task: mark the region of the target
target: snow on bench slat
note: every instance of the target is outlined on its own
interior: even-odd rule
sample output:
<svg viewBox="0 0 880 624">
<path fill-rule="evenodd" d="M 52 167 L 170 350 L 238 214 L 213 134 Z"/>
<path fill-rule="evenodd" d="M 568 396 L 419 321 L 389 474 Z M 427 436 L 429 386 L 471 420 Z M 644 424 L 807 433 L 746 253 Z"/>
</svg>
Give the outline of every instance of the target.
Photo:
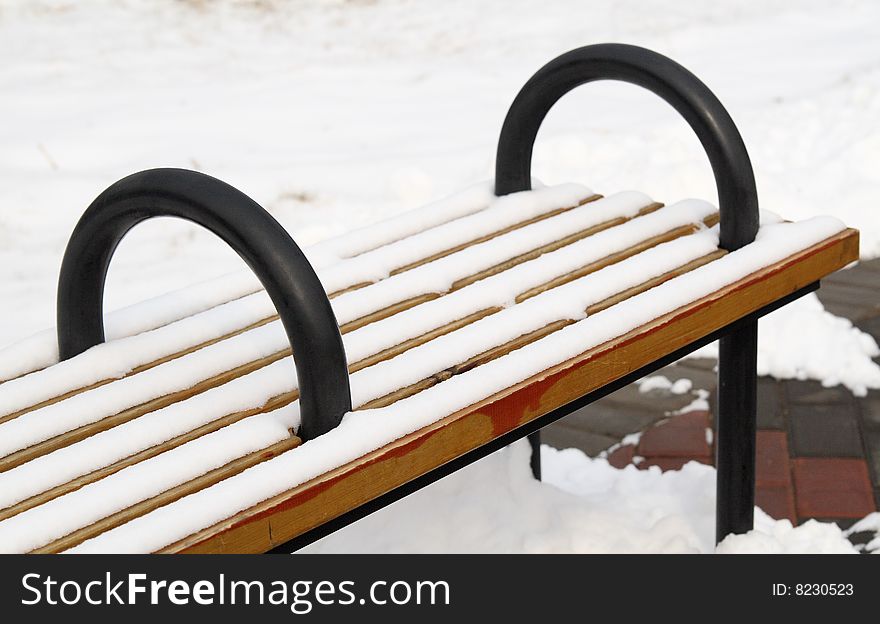
<svg viewBox="0 0 880 624">
<path fill-rule="evenodd" d="M 167 407 L 147 414 L 36 458 L 0 474 L 0 510 L 57 486 L 151 448 L 213 421 L 222 416 L 260 407 L 265 404 L 267 398 L 278 396 L 295 388 L 295 368 L 292 360 L 285 360 L 287 366 L 279 362 Z M 298 426 L 298 420 L 294 420 L 291 426 Z"/>
<path fill-rule="evenodd" d="M 406 385 L 545 324 L 562 318 L 580 319 L 588 306 L 716 250 L 718 237 L 711 231 L 674 240 L 542 294 L 485 320 L 476 331 L 454 332 L 435 346 L 424 345 L 409 356 L 406 376 L 384 377 L 386 365 L 375 365 L 352 376 L 355 407 Z M 192 397 L 29 461 L 0 475 L 0 509 L 183 434 L 223 415 L 261 406 L 271 398 L 295 389 L 295 367 L 289 358 Z M 446 298 L 434 300 L 402 313 L 406 318 L 391 317 L 344 335 L 346 352 L 353 363 L 405 340 L 467 315 L 476 310 L 509 303 L 522 289 L 545 282 L 551 253 L 458 291 L 452 305 L 444 305 Z M 638 219 L 628 223 L 629 235 L 613 236 L 611 230 L 601 233 L 589 248 L 579 240 L 587 259 L 607 257 L 610 251 L 632 239 L 639 240 L 645 227 Z M 685 221 L 713 210 L 708 204 L 686 202 L 669 210 L 690 216 Z M 560 250 L 552 253 L 567 257 L 579 268 L 584 258 Z M 285 338 L 279 326 L 279 344 L 283 346 Z M 510 315 L 519 318 L 519 324 L 506 320 Z M 425 357 L 426 350 L 440 355 Z M 455 343 L 447 353 L 447 342 Z M 378 366 L 379 374 L 369 372 Z"/>
<path fill-rule="evenodd" d="M 491 183 L 480 183 L 444 199 L 321 242 L 303 249 L 315 268 L 328 266 L 347 258 L 485 209 L 494 199 Z M 105 333 L 109 341 L 148 331 L 262 290 L 261 283 L 250 270 L 240 270 L 113 311 L 105 315 Z M 0 381 L 9 379 L 50 366 L 58 361 L 56 332 L 54 328 L 39 332 L 0 350 Z"/>
<path fill-rule="evenodd" d="M 0 552 L 29 551 L 44 545 L 75 530 L 93 523 L 116 512 L 169 489 L 166 484 L 173 481 L 180 483 L 222 466 L 234 459 L 259 451 L 288 437 L 294 411 L 289 407 L 258 415 L 202 437 L 183 446 L 168 451 L 146 462 L 133 465 L 103 479 L 4 521 L 0 537 Z"/>
<path fill-rule="evenodd" d="M 492 182 L 482 182 L 466 188 L 452 195 L 411 210 L 347 232 L 310 246 L 308 254 L 316 254 L 339 260 L 349 258 L 444 224 L 479 212 L 487 208 L 495 199 Z M 539 181 L 534 188 L 544 188 Z"/>
<path fill-rule="evenodd" d="M 685 225 L 698 224 L 715 210 L 709 203 L 694 200 L 681 202 L 606 230 L 474 283 L 437 299 L 419 305 L 363 327 L 352 333 L 350 342 L 346 342 L 346 352 L 350 354 L 351 361 L 372 355 L 400 343 L 404 339 L 420 336 L 433 329 L 489 308 L 511 306 L 517 295 L 542 285 L 557 276 L 565 275 L 632 247 L 650 238 Z M 653 268 L 646 274 L 634 274 L 628 278 L 641 277 L 644 282 L 657 272 Z M 664 244 L 664 249 L 672 249 L 671 245 Z M 359 351 L 361 343 L 367 348 Z M 345 303 L 340 296 L 339 306 Z"/>
<path fill-rule="evenodd" d="M 511 232 L 334 299 L 332 303 L 338 320 L 342 325 L 369 312 L 427 292 L 441 292 L 457 280 L 531 250 L 536 246 L 619 216 L 634 215 L 651 201 L 641 193 L 628 192 L 616 195 Z M 194 317 L 149 333 L 99 345 L 64 363 L 3 384 L 0 390 L 0 413 L 8 413 L 105 379 L 132 367 L 143 356 L 134 346 L 154 355 L 167 350 L 169 341 L 175 344 L 191 339 L 193 324 L 197 322 Z M 126 389 L 124 393 L 114 392 L 115 401 L 97 406 L 108 415 L 172 392 L 186 389 L 198 382 L 247 362 L 256 360 L 284 349 L 286 344 L 281 342 L 279 329 L 266 325 L 202 348 L 190 354 L 117 381 L 114 387 Z M 102 386 L 24 414 L 0 425 L 0 456 L 46 439 L 51 436 L 99 419 L 92 410 L 88 416 L 77 411 L 77 406 L 87 409 L 92 398 L 106 389 Z M 654 217 L 647 222 L 663 232 L 669 223 L 677 223 L 687 211 L 671 211 L 667 217 Z M 223 307 L 252 312 L 258 305 L 245 306 L 244 299 Z M 47 421 L 42 415 L 48 413 L 63 413 L 61 417 Z M 205 315 L 222 318 L 225 312 L 212 310 Z M 40 425 L 22 424 L 39 419 Z M 106 412 L 114 406 L 116 412 Z"/>
<path fill-rule="evenodd" d="M 513 231 L 488 241 L 467 248 L 434 261 L 375 283 L 365 288 L 340 295 L 334 301 L 340 309 L 344 309 L 348 319 L 357 319 L 382 308 L 423 294 L 448 292 L 457 281 L 498 265 L 510 259 L 560 240 L 567 236 L 618 218 L 633 218 L 652 201 L 646 195 L 632 191 L 616 194 Z"/>
<path fill-rule="evenodd" d="M 534 191 L 514 194 L 494 199 L 487 209 L 395 241 L 386 245 L 336 263 L 317 272 L 327 293 L 333 293 L 356 284 L 386 279 L 392 270 L 405 266 L 444 251 L 561 208 L 573 208 L 592 195 L 592 191 L 578 184 L 563 184 Z M 556 224 L 556 228 L 565 228 L 566 224 L 555 217 L 546 220 Z M 581 215 L 591 212 L 590 208 L 601 211 L 593 204 L 583 210 L 571 211 Z"/>
<path fill-rule="evenodd" d="M 275 308 L 265 291 L 260 291 L 150 331 L 99 345 L 72 360 L 5 383 L 0 390 L 0 415 L 7 414 L 106 379 L 122 377 L 137 366 L 176 353 L 230 333 L 275 315 Z M 593 193 L 580 185 L 568 184 L 498 198 L 486 209 L 446 223 L 347 260 L 341 260 L 317 271 L 328 292 L 334 292 L 362 282 L 387 277 L 392 270 L 475 238 L 560 208 L 574 206 Z M 632 206 L 625 201 L 617 204 L 613 202 L 581 209 L 610 218 L 631 214 Z M 27 340 L 0 353 L 0 370 L 4 362 L 23 357 L 18 348 L 40 351 L 39 345 L 31 345 Z M 629 195 L 629 201 L 650 201 L 643 195 Z M 47 338 L 53 340 L 54 361 L 58 361 L 54 333 Z M 564 228 L 568 224 L 556 221 L 556 227 Z M 174 306 L 172 301 L 165 301 L 165 305 Z M 398 235 L 402 228 L 392 228 Z"/>
<path fill-rule="evenodd" d="M 380 364 L 352 374 L 353 406 L 358 407 L 367 401 L 425 377 L 554 320 L 582 318 L 586 307 L 653 277 L 675 269 L 717 249 L 717 235 L 709 230 L 664 244 L 499 312 L 495 322 L 477 322 Z M 0 474 L 0 509 L 70 479 L 89 463 L 93 469 L 108 464 L 111 456 L 130 454 L 132 443 L 156 444 L 161 433 L 184 425 L 200 415 L 207 419 L 242 408 L 255 400 L 259 405 L 271 397 L 294 388 L 295 372 L 293 363 L 287 359 L 165 409 L 152 413 Z M 14 544 L 23 549 L 33 549 L 104 517 L 194 478 L 216 467 L 219 451 L 207 453 L 202 460 L 203 445 L 192 442 L 142 462 L 43 505 L 27 510 L 0 524 L 0 551 Z M 168 452 L 187 467 L 177 472 L 165 470 Z M 152 475 L 149 488 L 138 487 L 140 476 L 124 481 L 123 475 Z M 256 437 L 246 433 L 249 418 L 232 425 L 249 439 Z M 226 462 L 239 457 L 240 447 L 232 445 L 227 451 Z M 298 425 L 298 409 L 291 408 L 288 426 Z M 385 332 L 394 336 L 395 327 L 387 326 Z M 265 425 L 255 421 L 258 433 Z M 34 537 L 29 528 L 35 526 L 38 537 Z"/>
<path fill-rule="evenodd" d="M 761 229 L 755 242 L 712 262 L 557 331 L 539 340 L 387 407 L 349 413 L 338 428 L 297 448 L 84 542 L 67 552 L 149 552 L 159 549 L 368 453 L 511 386 L 698 299 L 842 231 L 845 227 L 839 220 L 829 217 L 817 217 L 803 222 L 766 225 Z"/>
</svg>

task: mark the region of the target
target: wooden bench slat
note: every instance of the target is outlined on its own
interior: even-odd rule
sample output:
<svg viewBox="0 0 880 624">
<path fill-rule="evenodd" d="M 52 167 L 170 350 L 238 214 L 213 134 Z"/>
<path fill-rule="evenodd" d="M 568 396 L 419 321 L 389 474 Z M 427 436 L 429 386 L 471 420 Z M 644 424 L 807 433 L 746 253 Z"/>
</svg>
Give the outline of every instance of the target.
<svg viewBox="0 0 880 624">
<path fill-rule="evenodd" d="M 295 448 L 301 444 L 301 440 L 294 435 L 287 439 L 256 452 L 234 459 L 223 466 L 208 472 L 193 480 L 126 508 L 99 521 L 68 534 L 41 547 L 33 550 L 31 554 L 45 554 L 58 553 L 73 547 L 90 538 L 175 501 L 195 491 L 208 487 L 245 470 Z"/>
<path fill-rule="evenodd" d="M 594 194 L 585 198 L 575 206 L 562 207 L 534 217 L 476 238 L 467 242 L 430 255 L 413 262 L 394 269 L 389 274 L 396 275 L 442 258 L 467 248 L 493 239 L 518 229 L 558 215 L 602 198 L 601 195 Z"/>
</svg>

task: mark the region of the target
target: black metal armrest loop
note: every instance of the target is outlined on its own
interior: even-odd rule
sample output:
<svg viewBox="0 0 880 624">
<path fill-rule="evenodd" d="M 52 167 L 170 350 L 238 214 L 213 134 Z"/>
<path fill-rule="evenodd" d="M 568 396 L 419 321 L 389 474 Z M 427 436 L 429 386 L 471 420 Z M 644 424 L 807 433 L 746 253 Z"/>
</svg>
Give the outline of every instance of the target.
<svg viewBox="0 0 880 624">
<path fill-rule="evenodd" d="M 182 169 L 153 169 L 131 175 L 115 183 L 94 200 L 77 224 L 64 254 L 59 280 L 57 304 L 57 327 L 60 359 L 66 360 L 104 341 L 103 294 L 106 276 L 113 253 L 125 234 L 137 224 L 152 217 L 173 216 L 192 221 L 216 234 L 236 251 L 255 273 L 267 291 L 280 316 L 296 361 L 302 423 L 298 434 L 304 439 L 316 437 L 336 427 L 352 406 L 346 358 L 338 324 L 326 294 L 313 268 L 297 245 L 277 221 L 257 203 L 230 185 L 206 175 Z"/>
<path fill-rule="evenodd" d="M 621 44 L 598 44 L 575 49 L 556 58 L 544 66 L 523 86 L 510 108 L 502 128 L 497 149 L 495 191 L 498 196 L 531 189 L 531 162 L 533 146 L 539 128 L 548 111 L 559 99 L 575 87 L 598 80 L 616 80 L 638 85 L 660 96 L 684 117 L 698 136 L 709 158 L 717 185 L 721 223 L 720 244 L 726 250 L 735 250 L 753 241 L 759 226 L 758 201 L 754 175 L 748 154 L 740 134 L 726 110 L 706 85 L 684 67 L 664 56 L 644 48 Z"/>
</svg>

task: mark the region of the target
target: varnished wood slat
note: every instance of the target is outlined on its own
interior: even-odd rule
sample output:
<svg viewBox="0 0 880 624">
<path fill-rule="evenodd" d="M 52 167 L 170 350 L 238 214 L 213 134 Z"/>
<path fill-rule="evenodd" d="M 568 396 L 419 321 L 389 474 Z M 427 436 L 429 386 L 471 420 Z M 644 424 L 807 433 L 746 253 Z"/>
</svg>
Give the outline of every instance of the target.
<svg viewBox="0 0 880 624">
<path fill-rule="evenodd" d="M 299 397 L 298 390 L 270 398 L 263 406 L 226 415 L 180 435 L 106 466 L 59 485 L 4 509 L 0 509 L 0 521 L 78 489 L 130 466 L 155 456 L 239 421 L 247 417 L 274 410 L 292 403 Z M 351 364 L 348 369 L 352 373 L 400 354 L 412 348 L 499 311 L 501 308 L 490 308 L 473 314 L 399 344 Z"/>
<path fill-rule="evenodd" d="M 362 457 L 163 548 L 160 552 L 263 552 L 329 520 L 577 398 L 626 375 L 804 287 L 858 259 L 858 232 L 848 230 L 723 288 L 584 353 Z"/>
<path fill-rule="evenodd" d="M 297 390 L 270 398 L 261 406 L 225 415 L 168 440 L 61 484 L 0 510 L 0 522 L 22 512 L 79 489 L 84 486 L 109 476 L 123 469 L 156 456 L 251 416 L 272 411 L 288 405 L 299 397 Z"/>
<path fill-rule="evenodd" d="M 450 291 L 455 291 L 486 278 L 503 272 L 518 265 L 537 258 L 543 255 L 557 250 L 584 239 L 590 236 L 628 222 L 632 218 L 624 217 L 619 217 L 598 224 L 571 234 L 560 239 L 544 245 L 514 257 L 494 266 L 453 282 Z M 642 216 L 662 208 L 663 204 L 655 202 L 638 211 L 637 216 Z"/>
<path fill-rule="evenodd" d="M 363 406 L 360 409 L 380 407 L 420 391 L 450 377 L 475 367 L 549 334 L 572 322 L 568 320 L 563 320 L 531 332 L 515 340 L 485 352 L 459 365 L 452 367 L 416 384 Z M 596 310 L 601 309 L 619 301 L 623 295 L 631 296 L 647 289 L 721 256 L 725 252 L 719 251 L 682 266 L 661 276 L 654 278 L 591 307 Z M 202 481 L 197 480 L 177 489 L 177 495 L 182 496 L 201 488 Z M 119 513 L 122 523 L 127 512 L 124 510 Z M 294 397 L 284 397 L 283 401 L 288 402 Z M 139 508 L 135 505 L 133 513 L 137 513 Z"/>
<path fill-rule="evenodd" d="M 515 301 L 519 303 L 553 288 L 563 285 L 640 253 L 660 244 L 671 241 L 686 235 L 696 232 L 698 228 L 694 224 L 680 227 L 650 238 L 622 251 L 611 254 L 602 259 L 571 272 L 557 277 L 545 283 L 517 295 Z"/>
<path fill-rule="evenodd" d="M 262 407 L 231 414 L 182 435 L 108 466 L 58 486 L 6 509 L 0 510 L 0 521 L 105 477 L 131 465 L 145 460 L 249 416 L 276 409 L 298 398 L 296 391 L 272 398 Z M 464 362 L 416 383 L 369 402 L 358 409 L 369 409 L 383 407 L 421 391 L 445 380 L 508 353 L 574 322 L 566 319 L 553 323 L 475 356 Z M 353 372 L 387 359 L 425 342 L 501 310 L 496 308 L 481 311 L 404 343 L 353 364 L 348 368 Z M 727 253 L 722 250 L 714 252 L 617 294 L 587 308 L 587 313 L 592 314 L 718 258 Z"/>
<path fill-rule="evenodd" d="M 401 342 L 353 364 L 349 369 L 354 372 L 392 358 L 420 345 L 424 344 L 434 339 L 447 334 L 500 311 L 504 308 L 493 307 L 481 310 L 415 337 Z"/>
<path fill-rule="evenodd" d="M 278 353 L 254 362 L 249 362 L 216 376 L 199 382 L 192 387 L 153 399 L 147 402 L 58 435 L 0 458 L 0 472 L 4 472 L 33 459 L 69 445 L 116 426 L 130 421 L 147 413 L 158 410 L 201 393 L 212 388 L 254 371 L 267 364 L 269 360 L 275 361 L 283 357 L 283 353 Z"/>
<path fill-rule="evenodd" d="M 545 220 L 602 198 L 601 195 L 594 194 L 586 198 L 575 205 L 561 208 L 544 213 L 497 231 L 475 239 L 469 243 L 461 244 L 393 270 L 390 274 L 395 275 L 442 258 L 477 244 L 483 243 L 508 233 L 532 224 Z"/>
<path fill-rule="evenodd" d="M 619 303 L 635 295 L 655 287 L 673 278 L 689 272 L 697 268 L 722 257 L 728 253 L 724 250 L 720 249 L 687 263 L 678 268 L 648 280 L 605 299 L 590 306 L 586 310 L 587 315 L 591 315 L 601 311 Z"/>
<path fill-rule="evenodd" d="M 295 436 L 288 438 L 259 451 L 237 458 L 222 466 L 184 483 L 109 516 L 93 524 L 86 526 L 33 551 L 33 554 L 42 554 L 57 553 L 75 546 L 88 539 L 181 498 L 193 492 L 210 486 L 292 449 L 301 444 L 301 440 Z"/>
<path fill-rule="evenodd" d="M 0 425 L 19 416 L 54 404 L 77 395 L 140 373 L 162 364 L 178 359 L 206 347 L 241 334 L 264 325 L 279 317 L 275 316 L 258 321 L 240 329 L 209 340 L 183 350 L 135 367 L 130 371 L 118 378 L 105 379 L 95 383 L 75 389 L 25 408 L 0 417 Z"/>
<path fill-rule="evenodd" d="M 446 220 L 435 223 L 426 228 L 421 229 L 416 232 L 400 236 L 400 237 L 363 249 L 355 253 L 338 256 L 343 259 L 353 259 L 376 250 L 377 249 L 391 245 L 405 239 L 424 232 L 428 230 L 437 228 L 459 220 L 465 218 L 472 216 L 481 212 L 489 207 L 489 203 L 480 208 L 476 209 L 471 212 L 455 216 Z"/>
</svg>

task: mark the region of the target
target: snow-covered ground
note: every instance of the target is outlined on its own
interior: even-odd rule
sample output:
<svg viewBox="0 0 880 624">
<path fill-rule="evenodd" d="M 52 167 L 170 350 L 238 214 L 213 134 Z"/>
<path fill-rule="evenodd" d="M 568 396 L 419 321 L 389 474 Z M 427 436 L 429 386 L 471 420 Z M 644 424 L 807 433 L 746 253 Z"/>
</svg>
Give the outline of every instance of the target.
<svg viewBox="0 0 880 624">
<path fill-rule="evenodd" d="M 544 445 L 541 458 L 546 484 L 533 480 L 528 463 L 530 447 L 522 440 L 302 550 L 308 553 L 356 552 L 597 553 L 701 553 L 714 552 L 715 470 L 693 461 L 679 471 L 661 472 L 657 466 L 642 471 L 631 465 L 620 471 L 603 459 L 590 459 L 577 449 L 557 450 Z M 837 524 L 811 521 L 793 529 L 789 521 L 775 521 L 756 508 L 756 529 L 745 536 L 729 536 L 717 549 L 723 553 L 856 553 Z M 880 522 L 869 516 L 860 528 L 880 531 Z M 871 546 L 880 548 L 880 538 Z"/>
<path fill-rule="evenodd" d="M 880 5 L 870 0 L 778 2 L 593 1 L 455 0 L 429 5 L 411 0 L 368 2 L 177 2 L 4 0 L 0 7 L 0 202 L 0 346 L 53 324 L 55 284 L 65 242 L 81 212 L 102 189 L 127 173 L 160 165 L 194 168 L 230 182 L 268 208 L 304 245 L 435 199 L 492 176 L 495 140 L 508 104 L 530 74 L 554 55 L 583 44 L 619 40 L 646 46 L 673 57 L 702 77 L 727 106 L 749 146 L 763 207 L 790 219 L 830 213 L 862 231 L 862 257 L 880 256 L 880 213 L 870 208 L 880 185 Z M 614 469 L 571 452 L 552 454 L 547 459 L 550 480 L 569 493 L 525 481 L 516 448 L 470 469 L 511 495 L 546 500 L 547 511 L 501 530 L 493 549 L 711 550 L 711 468 L 692 467 L 667 475 Z M 654 97 L 631 86 L 603 83 L 576 90 L 551 111 L 536 147 L 534 174 L 547 183 L 579 181 L 603 193 L 635 187 L 668 202 L 689 196 L 715 199 L 713 181 L 701 147 L 684 122 Z M 872 339 L 826 311 L 810 296 L 765 320 L 761 341 L 761 372 L 845 384 L 855 392 L 880 387 L 880 369 L 869 359 L 880 352 Z M 182 222 L 162 219 L 138 227 L 115 255 L 105 298 L 109 310 L 242 267 L 240 260 L 209 234 Z M 422 525 L 423 533 L 388 532 L 400 540 L 392 545 L 371 532 L 373 549 L 459 549 L 421 500 L 448 501 L 448 511 L 476 524 L 498 519 L 477 500 L 484 487 L 468 489 L 457 475 L 397 505 L 399 526 Z M 789 534 L 776 526 L 772 543 L 785 549 L 822 530 L 833 535 L 834 527 L 796 529 Z M 613 522 L 628 527 L 615 542 L 597 540 Z M 815 534 L 811 548 L 837 547 L 840 543 Z M 391 522 L 389 512 L 364 522 Z"/>
</svg>

